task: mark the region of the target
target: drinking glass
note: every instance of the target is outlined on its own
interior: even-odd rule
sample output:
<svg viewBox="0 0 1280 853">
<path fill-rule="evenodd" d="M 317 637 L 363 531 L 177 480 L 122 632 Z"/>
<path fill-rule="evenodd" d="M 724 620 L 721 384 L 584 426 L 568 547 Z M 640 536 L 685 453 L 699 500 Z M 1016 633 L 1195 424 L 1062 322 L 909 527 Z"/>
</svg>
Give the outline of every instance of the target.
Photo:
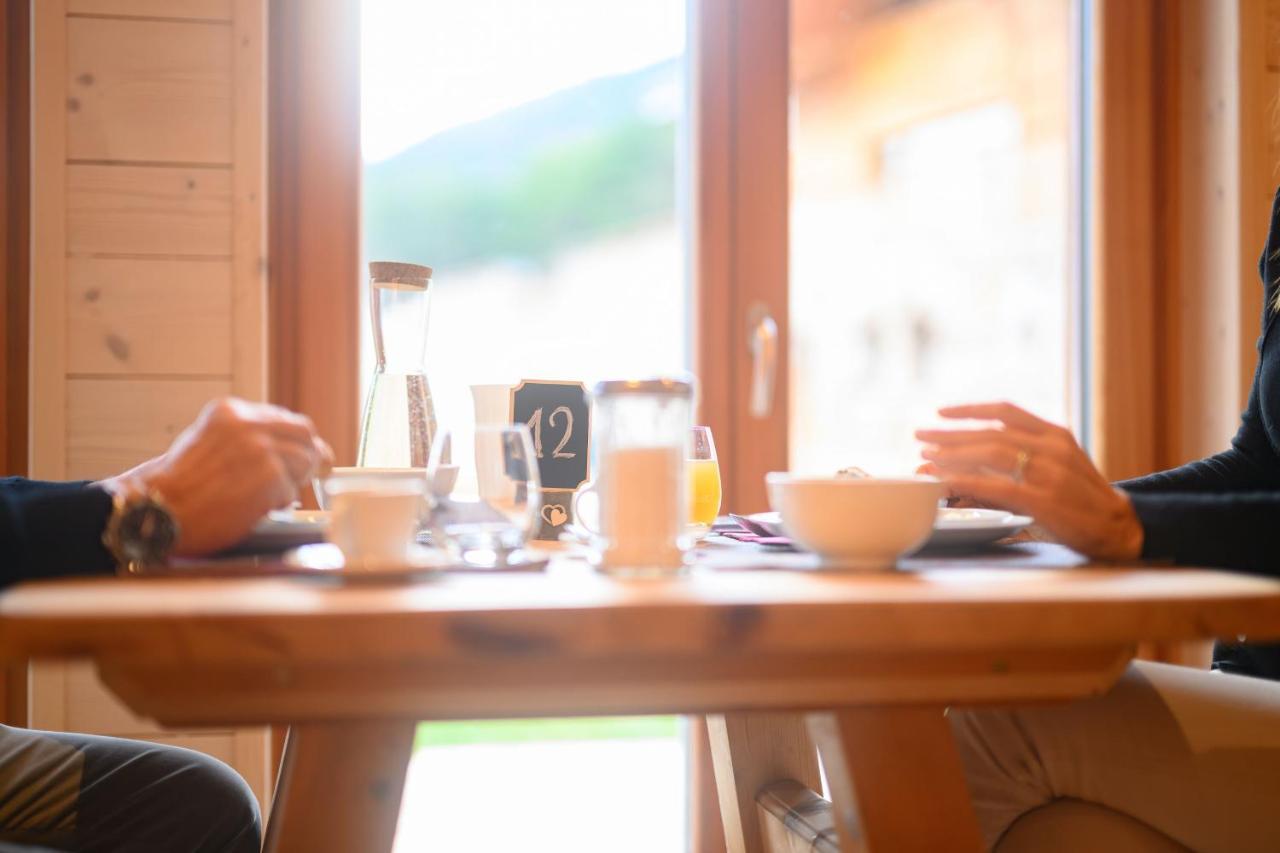
<svg viewBox="0 0 1280 853">
<path fill-rule="evenodd" d="M 430 509 L 428 523 L 433 543 L 446 548 L 465 564 L 481 568 L 500 568 L 519 565 L 532 559 L 523 549 L 537 524 L 540 505 L 540 479 L 528 426 L 522 425 L 478 425 L 472 430 L 445 429 L 437 433 L 427 470 Z"/>
<path fill-rule="evenodd" d="M 692 426 L 690 432 L 686 468 L 689 484 L 689 522 L 701 532 L 708 531 L 719 514 L 722 497 L 720 473 L 711 428 L 706 426 Z"/>
</svg>

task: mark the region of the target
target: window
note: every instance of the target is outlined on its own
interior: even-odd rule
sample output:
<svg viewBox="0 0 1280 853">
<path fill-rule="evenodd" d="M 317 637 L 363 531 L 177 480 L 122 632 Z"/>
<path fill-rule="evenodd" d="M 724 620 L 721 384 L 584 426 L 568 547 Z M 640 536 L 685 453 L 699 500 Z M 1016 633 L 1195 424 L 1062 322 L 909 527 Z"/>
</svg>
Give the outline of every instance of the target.
<svg viewBox="0 0 1280 853">
<path fill-rule="evenodd" d="M 469 386 L 531 378 L 584 380 L 688 370 L 690 356 L 685 207 L 686 67 L 684 0 L 468 0 L 362 0 L 363 239 L 366 258 L 424 263 L 435 268 L 426 367 L 440 425 L 464 423 L 473 413 Z M 617 851 L 676 851 L 685 847 L 685 751 L 677 717 L 423 724 L 405 791 L 396 849 L 520 849 L 532 838 L 559 838 L 560 850 L 596 850 L 602 837 Z M 584 823 L 564 839 L 558 808 L 571 788 Z M 495 825 L 487 805 L 495 798 L 519 812 Z M 369 374 L 367 317 L 365 375 Z M 584 777 L 606 782 L 583 787 Z"/>
<path fill-rule="evenodd" d="M 795 0 L 792 7 L 791 393 L 790 454 L 793 469 L 828 472 L 851 464 L 879 473 L 908 473 L 919 462 L 912 430 L 936 421 L 935 408 L 949 402 L 1007 398 L 1061 423 L 1068 420 L 1073 351 L 1072 164 L 1074 121 L 1073 0 L 929 0 L 849 3 L 830 0 Z"/>
</svg>

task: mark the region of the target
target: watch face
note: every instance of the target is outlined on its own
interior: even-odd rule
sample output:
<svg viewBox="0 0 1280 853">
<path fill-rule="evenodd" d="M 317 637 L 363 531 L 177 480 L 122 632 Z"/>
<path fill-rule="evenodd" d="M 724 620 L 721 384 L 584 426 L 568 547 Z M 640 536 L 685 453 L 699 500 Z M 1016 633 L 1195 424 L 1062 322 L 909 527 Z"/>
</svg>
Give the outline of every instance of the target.
<svg viewBox="0 0 1280 853">
<path fill-rule="evenodd" d="M 149 499 L 129 507 L 121 517 L 118 535 L 121 549 L 129 561 L 149 565 L 163 562 L 168 556 L 176 540 L 177 528 L 172 516 L 161 506 Z"/>
</svg>

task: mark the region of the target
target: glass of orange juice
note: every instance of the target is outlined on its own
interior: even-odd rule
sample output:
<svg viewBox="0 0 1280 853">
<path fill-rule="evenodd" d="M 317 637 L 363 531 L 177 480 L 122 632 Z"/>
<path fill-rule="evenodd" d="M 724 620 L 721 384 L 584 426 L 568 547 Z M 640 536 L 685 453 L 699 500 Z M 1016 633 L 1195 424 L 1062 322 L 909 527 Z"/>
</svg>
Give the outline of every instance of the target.
<svg viewBox="0 0 1280 853">
<path fill-rule="evenodd" d="M 688 456 L 686 463 L 689 485 L 689 522 L 703 532 L 709 531 L 719 513 L 721 501 L 721 483 L 717 457 L 711 430 L 708 426 L 692 426 L 691 431 Z"/>
</svg>

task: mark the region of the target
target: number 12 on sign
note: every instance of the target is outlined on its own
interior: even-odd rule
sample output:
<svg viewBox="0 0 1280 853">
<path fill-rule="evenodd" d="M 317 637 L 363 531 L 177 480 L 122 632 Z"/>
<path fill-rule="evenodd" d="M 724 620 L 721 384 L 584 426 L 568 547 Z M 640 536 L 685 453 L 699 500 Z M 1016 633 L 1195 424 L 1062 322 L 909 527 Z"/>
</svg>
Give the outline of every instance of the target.
<svg viewBox="0 0 1280 853">
<path fill-rule="evenodd" d="M 563 449 L 573 440 L 574 416 L 572 410 L 566 406 L 559 406 L 552 411 L 548 419 L 548 426 L 550 430 L 555 430 L 557 423 L 557 416 L 563 415 L 565 423 L 563 434 L 552 453 L 552 459 L 573 459 L 578 455 L 574 452 L 568 452 Z M 532 435 L 536 455 L 539 460 L 544 459 L 543 438 L 543 407 L 538 407 L 527 423 Z"/>
</svg>

